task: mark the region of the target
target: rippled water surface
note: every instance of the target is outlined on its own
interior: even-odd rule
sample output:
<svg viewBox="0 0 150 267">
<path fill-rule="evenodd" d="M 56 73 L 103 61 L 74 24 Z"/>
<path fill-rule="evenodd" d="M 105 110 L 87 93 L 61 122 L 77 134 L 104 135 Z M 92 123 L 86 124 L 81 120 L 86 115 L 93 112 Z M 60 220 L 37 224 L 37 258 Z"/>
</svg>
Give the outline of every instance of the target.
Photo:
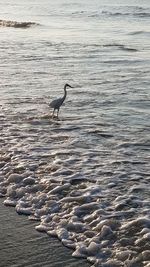
<svg viewBox="0 0 150 267">
<path fill-rule="evenodd" d="M 149 202 L 150 190 L 149 149 L 150 141 L 149 137 L 150 115 L 149 94 L 150 52 L 150 4 L 148 0 L 142 1 L 106 1 L 105 6 L 103 1 L 89 1 L 85 4 L 81 1 L 57 0 L 50 4 L 48 0 L 38 1 L 0 1 L 1 8 L 0 13 L 0 84 L 0 142 L 1 146 L 0 159 L 0 196 L 5 197 L 4 204 L 15 206 L 18 213 L 28 215 L 30 219 L 40 221 L 37 230 L 46 232 L 51 236 L 57 236 L 65 246 L 73 248 L 73 256 L 86 258 L 94 266 L 148 267 L 150 263 L 150 221 Z M 48 103 L 56 97 L 63 95 L 63 87 L 66 82 L 70 84 L 75 88 L 68 88 L 68 94 L 65 103 L 60 110 L 59 119 L 52 118 Z M 30 24 L 21 24 L 23 21 Z"/>
</svg>

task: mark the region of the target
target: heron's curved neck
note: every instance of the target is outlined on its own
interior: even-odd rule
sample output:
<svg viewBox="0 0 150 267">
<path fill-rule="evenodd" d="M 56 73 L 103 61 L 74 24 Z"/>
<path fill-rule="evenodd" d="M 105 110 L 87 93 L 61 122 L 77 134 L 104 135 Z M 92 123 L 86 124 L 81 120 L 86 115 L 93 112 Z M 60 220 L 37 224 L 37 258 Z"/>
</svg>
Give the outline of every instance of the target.
<svg viewBox="0 0 150 267">
<path fill-rule="evenodd" d="M 63 99 L 64 101 L 67 95 L 66 86 L 67 88 L 66 84 L 64 87 L 64 94 Z"/>
</svg>

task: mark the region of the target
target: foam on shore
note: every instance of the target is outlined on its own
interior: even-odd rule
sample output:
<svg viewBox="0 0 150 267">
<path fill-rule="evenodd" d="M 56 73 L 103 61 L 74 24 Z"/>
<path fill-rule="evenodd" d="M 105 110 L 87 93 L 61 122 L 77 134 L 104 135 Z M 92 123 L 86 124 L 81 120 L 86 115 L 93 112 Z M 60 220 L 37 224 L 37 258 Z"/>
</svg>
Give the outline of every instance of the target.
<svg viewBox="0 0 150 267">
<path fill-rule="evenodd" d="M 112 266 L 135 266 L 135 264 L 143 264 L 148 267 L 150 251 L 150 220 L 148 208 L 150 204 L 134 193 L 141 189 L 144 194 L 148 192 L 146 186 L 140 188 L 132 187 L 122 196 L 118 196 L 114 189 L 117 185 L 115 182 L 111 183 L 109 190 L 103 187 L 98 180 L 78 179 L 61 167 L 75 159 L 71 155 L 61 159 L 56 153 L 49 166 L 46 161 L 41 164 L 31 164 L 30 167 L 20 162 L 18 157 L 9 153 L 1 153 L 1 160 L 0 191 L 1 197 L 5 196 L 4 204 L 10 206 L 14 206 L 18 214 L 28 215 L 31 220 L 39 221 L 39 225 L 35 228 L 41 232 L 46 232 L 48 235 L 57 237 L 65 246 L 74 250 L 73 257 L 86 258 L 92 265 L 105 267 Z M 44 175 L 49 175 L 49 178 L 44 179 Z M 87 156 L 82 160 L 86 160 Z M 59 180 L 59 173 L 61 178 Z"/>
</svg>

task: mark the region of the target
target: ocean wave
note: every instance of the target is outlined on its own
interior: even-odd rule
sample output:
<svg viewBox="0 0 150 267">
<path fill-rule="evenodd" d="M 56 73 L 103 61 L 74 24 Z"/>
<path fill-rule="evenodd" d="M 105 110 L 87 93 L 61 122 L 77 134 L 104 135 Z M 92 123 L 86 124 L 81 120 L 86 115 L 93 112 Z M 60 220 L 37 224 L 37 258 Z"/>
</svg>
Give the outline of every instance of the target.
<svg viewBox="0 0 150 267">
<path fill-rule="evenodd" d="M 106 44 L 102 46 L 104 47 L 108 47 L 109 48 L 110 47 L 117 48 L 121 50 L 132 52 L 136 52 L 139 50 L 133 47 L 129 47 L 125 45 L 121 44 L 113 43 L 111 44 Z"/>
<path fill-rule="evenodd" d="M 150 32 L 146 31 L 132 31 L 134 32 L 130 32 L 129 35 L 138 35 L 145 34 L 149 34 Z"/>
<path fill-rule="evenodd" d="M 124 12 L 123 11 L 117 12 L 106 11 L 102 11 L 102 14 L 109 16 L 117 16 L 115 17 L 120 16 L 127 16 L 142 17 L 150 17 L 150 12 L 138 12 L 134 11 Z"/>
<path fill-rule="evenodd" d="M 144 8 L 136 6 L 119 6 L 114 8 L 114 6 L 110 7 L 109 8 L 104 6 L 101 10 L 98 10 L 93 12 L 87 15 L 90 17 L 99 17 L 103 15 L 104 16 L 110 16 L 118 17 L 122 16 L 139 17 L 149 17 L 150 15 L 150 9 L 148 8 Z M 85 12 L 82 12 L 82 16 L 84 14 Z"/>
<path fill-rule="evenodd" d="M 40 25 L 34 22 L 20 22 L 16 21 L 4 20 L 0 20 L 0 27 L 6 27 L 21 28 L 28 28 L 36 25 Z"/>
<path fill-rule="evenodd" d="M 89 12 L 89 11 L 84 10 L 72 12 L 72 15 L 75 16 L 84 16 L 92 18 L 101 18 L 102 16 L 113 17 L 121 17 L 119 16 L 127 17 L 125 16 L 134 17 L 139 17 L 143 18 L 150 17 L 150 9 L 148 8 L 144 8 L 136 6 L 120 6 L 116 7 L 112 6 L 108 8 L 108 7 L 105 6 L 101 8 L 103 9 L 94 10 Z"/>
</svg>

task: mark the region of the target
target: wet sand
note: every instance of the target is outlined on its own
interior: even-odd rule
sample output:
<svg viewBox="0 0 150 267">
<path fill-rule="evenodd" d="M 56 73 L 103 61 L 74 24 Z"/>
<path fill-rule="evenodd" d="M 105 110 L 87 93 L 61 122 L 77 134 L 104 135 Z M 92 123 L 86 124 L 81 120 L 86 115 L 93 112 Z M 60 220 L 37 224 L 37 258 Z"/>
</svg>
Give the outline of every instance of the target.
<svg viewBox="0 0 150 267">
<path fill-rule="evenodd" d="M 18 215 L 12 207 L 8 207 L 4 206 L 3 201 L 5 199 L 0 199 L 0 262 L 0 267 L 36 267 L 40 266 L 45 267 L 76 267 L 78 266 L 87 267 L 90 265 L 85 261 L 76 259 L 71 256 L 72 251 L 63 246 L 57 239 L 49 237 L 45 233 L 40 233 L 33 228 L 38 224 L 28 220 L 27 216 Z"/>
</svg>

